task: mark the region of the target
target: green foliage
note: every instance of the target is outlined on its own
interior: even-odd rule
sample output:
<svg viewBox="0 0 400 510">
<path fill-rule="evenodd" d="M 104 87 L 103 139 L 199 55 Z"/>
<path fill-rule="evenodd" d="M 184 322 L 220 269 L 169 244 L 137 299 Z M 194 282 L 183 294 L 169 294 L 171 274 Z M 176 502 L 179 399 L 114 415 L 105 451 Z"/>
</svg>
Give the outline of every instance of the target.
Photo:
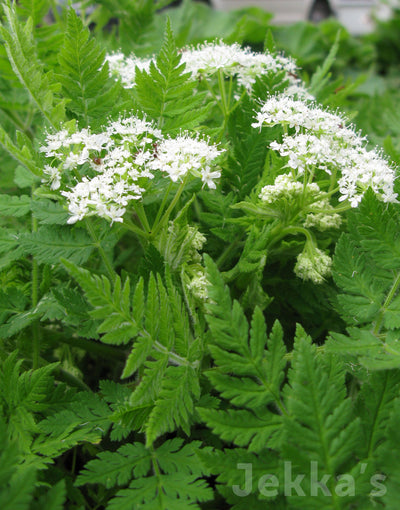
<svg viewBox="0 0 400 510">
<path fill-rule="evenodd" d="M 22 0 L 18 5 L 18 10 L 23 16 L 32 18 L 33 24 L 35 26 L 40 23 L 49 10 L 51 3 L 47 0 Z"/>
<path fill-rule="evenodd" d="M 51 71 L 45 72 L 43 64 L 39 61 L 36 55 L 32 31 L 33 20 L 29 17 L 24 27 L 18 20 L 15 10 L 15 6 L 7 1 L 3 6 L 4 11 L 8 25 L 3 25 L 0 32 L 5 42 L 6 51 L 14 72 L 21 83 L 29 93 L 31 99 L 37 108 L 42 114 L 50 126 L 58 126 L 60 122 L 64 120 L 65 114 L 65 100 L 61 100 L 55 96 L 55 91 L 57 84 Z"/>
<path fill-rule="evenodd" d="M 117 277 L 115 282 L 114 289 L 112 289 L 109 280 L 104 276 L 100 277 L 92 274 L 88 271 L 75 266 L 72 262 L 63 259 L 63 263 L 71 274 L 83 289 L 89 302 L 94 308 L 90 315 L 97 319 L 104 319 L 97 332 L 105 334 L 101 337 L 103 342 L 113 344 L 126 344 L 138 334 L 138 328 L 136 322 L 130 311 L 130 285 L 128 279 L 123 286 L 119 277 Z"/>
<path fill-rule="evenodd" d="M 34 152 L 29 141 L 21 135 L 18 138 L 18 131 L 17 134 L 18 142 L 15 144 L 5 130 L 0 125 L 0 144 L 11 156 L 13 158 L 35 175 L 39 175 L 39 169 L 38 156 Z"/>
<path fill-rule="evenodd" d="M 39 228 L 37 232 L 22 234 L 20 238 L 22 248 L 26 254 L 32 254 L 39 263 L 51 263 L 58 262 L 61 257 L 67 257 L 72 261 L 79 264 L 87 261 L 94 247 L 93 242 L 87 233 L 81 229 L 72 230 L 66 227 L 52 227 L 44 226 Z"/>
<path fill-rule="evenodd" d="M 288 384 L 284 389 L 287 405 L 287 414 L 284 418 L 283 455 L 297 460 L 295 472 L 302 473 L 309 467 L 311 458 L 319 472 L 323 472 L 327 477 L 326 487 L 332 494 L 331 500 L 327 503 L 326 494 L 313 494 L 312 484 L 309 489 L 314 496 L 309 503 L 310 508 L 344 508 L 346 501 L 344 497 L 339 500 L 335 477 L 351 468 L 355 476 L 358 470 L 354 455 L 360 438 L 359 434 L 360 424 L 358 419 L 354 419 L 351 398 L 346 398 L 345 373 L 344 366 L 333 357 L 321 360 L 316 356 L 316 347 L 311 345 L 310 338 L 305 335 L 303 331 L 299 330 L 295 342 Z M 292 507 L 302 508 L 302 498 L 293 497 Z M 306 477 L 305 486 L 312 482 L 313 473 Z M 303 438 L 300 444 L 295 438 Z"/>
<path fill-rule="evenodd" d="M 211 260 L 206 260 L 211 286 L 212 303 L 208 307 L 207 319 L 212 337 L 209 343 L 209 349 L 215 364 L 206 374 L 212 385 L 220 394 L 220 409 L 199 407 L 199 415 L 224 442 L 247 448 L 223 453 L 217 451 L 205 457 L 207 464 L 212 465 L 219 482 L 232 484 L 238 480 L 238 462 L 248 462 L 257 473 L 270 469 L 281 480 L 290 472 L 293 480 L 298 474 L 302 482 L 301 489 L 290 495 L 290 508 L 304 508 L 304 495 L 313 494 L 308 503 L 310 508 L 347 508 L 348 501 L 363 501 L 363 489 L 353 494 L 353 499 L 345 498 L 345 486 L 341 487 L 336 478 L 340 473 L 351 472 L 358 487 L 365 487 L 367 477 L 363 475 L 362 466 L 354 457 L 361 447 L 359 430 L 361 422 L 354 414 L 352 399 L 347 394 L 345 379 L 345 366 L 335 357 L 321 355 L 300 326 L 297 330 L 286 384 L 285 370 L 288 358 L 283 340 L 283 330 L 276 322 L 268 338 L 264 319 L 259 309 L 255 309 L 250 326 L 238 302 L 231 300 L 228 289 Z M 398 385 L 390 388 L 391 382 L 387 381 L 381 394 L 365 400 L 377 409 L 374 413 L 360 407 L 363 420 L 370 420 L 371 441 L 380 442 Z M 317 491 L 315 485 L 316 469 L 324 473 L 327 483 Z M 272 457 L 265 461 L 266 449 L 275 451 Z M 368 460 L 375 449 L 371 444 L 371 451 L 364 454 Z M 369 391 L 365 388 L 361 394 L 366 397 Z M 276 495 L 283 490 L 280 485 Z M 250 457 L 251 451 L 257 455 Z"/>
<path fill-rule="evenodd" d="M 254 7 L 226 13 L 189 0 L 170 9 L 168 0 L 101 0 L 89 8 L 87 1 L 75 9 L 47 0 L 3 1 L 1 5 L 0 52 L 0 179 L 3 192 L 0 196 L 0 509 L 11 510 L 158 509 L 162 510 L 219 509 L 398 509 L 399 500 L 400 349 L 400 227 L 399 204 L 381 203 L 369 189 L 356 209 L 341 201 L 338 178 L 319 169 L 307 177 L 329 193 L 329 203 L 343 219 L 335 230 L 306 226 L 311 207 L 305 186 L 298 197 L 288 195 L 280 204 L 260 202 L 260 192 L 288 169 L 288 160 L 272 148 L 296 130 L 294 126 L 253 128 L 256 113 L 268 96 L 282 93 L 297 76 L 282 70 L 250 78 L 249 90 L 239 82 L 236 69 L 202 74 L 194 81 L 182 62 L 179 48 L 219 38 L 279 54 L 282 49 L 299 58 L 299 76 L 327 110 L 342 109 L 399 163 L 397 67 L 393 61 L 389 77 L 375 74 L 388 57 L 380 53 L 388 43 L 395 54 L 397 21 L 388 25 L 382 48 L 373 35 L 367 41 L 350 36 L 335 20 L 270 27 L 271 15 Z M 73 143 L 68 164 L 57 167 L 57 153 L 70 150 L 53 138 L 54 159 L 40 150 L 48 133 L 103 132 L 109 120 L 132 115 L 151 121 L 169 138 L 187 130 L 224 150 L 215 169 L 198 162 L 190 171 L 221 172 L 221 178 L 207 182 L 177 174 L 170 180 L 148 163 L 141 168 L 155 174 L 131 179 L 143 190 L 143 199 L 115 202 L 126 210 L 122 217 L 107 223 L 103 218 L 87 218 L 68 225 L 67 194 L 80 179 L 90 210 L 97 200 L 91 178 L 101 175 L 107 156 L 119 158 L 121 182 L 147 156 L 133 134 L 120 133 L 121 153 L 112 153 L 107 143 L 89 149 L 90 159 Z M 136 82 L 130 90 L 110 78 L 105 56 L 115 50 L 145 58 L 156 55 L 148 71 L 135 68 Z M 333 257 L 332 278 L 327 272 L 323 284 L 303 281 L 293 273 L 299 252 L 314 257 L 316 248 Z M 161 161 L 159 144 L 145 139 L 144 144 Z M 74 168 L 74 158 L 87 161 Z M 373 63 L 368 76 L 361 72 Z"/>
<path fill-rule="evenodd" d="M 184 445 L 181 439 L 176 438 L 165 442 L 158 449 L 146 449 L 142 443 L 136 443 L 124 445 L 116 452 L 104 452 L 99 454 L 98 459 L 89 462 L 76 481 L 80 485 L 87 483 L 103 484 L 108 488 L 125 485 L 130 481 L 128 488 L 120 489 L 111 500 L 107 508 L 114 509 L 127 509 L 139 505 L 143 508 L 157 508 L 165 510 L 179 509 L 200 508 L 196 503 L 212 500 L 212 491 L 200 477 L 207 473 L 197 457 L 196 452 L 200 446 L 200 442 L 192 442 Z"/>
<path fill-rule="evenodd" d="M 24 195 L 20 196 L 2 195 L 0 197 L 0 214 L 17 217 L 26 215 L 30 212 L 31 208 L 31 197 Z"/>
<path fill-rule="evenodd" d="M 341 292 L 337 296 L 337 307 L 349 327 L 347 336 L 334 332 L 326 347 L 331 351 L 340 353 L 350 352 L 364 365 L 370 368 L 399 367 L 399 351 L 397 345 L 397 339 L 400 325 L 399 320 L 399 298 L 398 294 L 400 259 L 399 229 L 400 221 L 396 207 L 381 204 L 370 192 L 357 210 L 352 213 L 349 219 L 349 233 L 343 235 L 337 244 L 334 261 L 334 279 Z"/>
<path fill-rule="evenodd" d="M 207 318 L 214 341 L 208 346 L 216 366 L 206 374 L 214 387 L 220 392 L 222 397 L 240 409 L 226 411 L 211 409 L 199 409 L 199 414 L 215 432 L 228 441 L 232 441 L 239 446 L 249 446 L 250 451 L 261 451 L 270 441 L 273 445 L 274 437 L 280 429 L 281 417 L 269 410 L 267 406 L 272 403 L 280 409 L 282 405 L 279 394 L 286 362 L 284 359 L 285 349 L 282 339 L 282 331 L 278 323 L 276 323 L 268 340 L 265 331 L 266 327 L 261 311 L 256 308 L 251 322 L 250 337 L 247 320 L 238 302 L 231 303 L 228 289 L 224 284 L 216 268 L 207 258 L 207 266 L 210 281 L 213 285 L 210 298 L 216 303 L 208 306 L 209 314 Z M 268 342 L 269 350 L 264 351 Z"/>
<path fill-rule="evenodd" d="M 329 71 L 333 64 L 337 53 L 339 48 L 339 44 L 340 32 L 338 32 L 334 43 L 329 52 L 329 53 L 322 66 L 319 66 L 316 71 L 313 75 L 310 84 L 310 92 L 314 97 L 318 98 L 318 94 L 329 82 L 330 74 L 329 76 Z"/>
<path fill-rule="evenodd" d="M 140 369 L 144 368 L 142 380 L 130 397 L 130 411 L 148 409 L 146 423 L 141 424 L 146 433 L 147 445 L 151 445 L 157 437 L 180 426 L 188 433 L 191 415 L 194 411 L 193 398 L 199 399 L 200 391 L 197 371 L 200 346 L 198 341 L 193 338 L 189 324 L 189 320 L 183 308 L 181 298 L 171 285 L 165 287 L 161 279 L 150 276 L 146 299 L 144 292 L 143 280 L 139 280 L 132 297 L 129 279 L 123 285 L 117 276 L 112 289 L 108 278 L 91 275 L 89 271 L 74 266 L 71 262 L 64 260 L 63 263 L 82 288 L 93 309 L 90 314 L 93 318 L 104 320 L 97 329 L 102 342 L 119 345 L 134 341 L 132 350 L 126 361 L 122 377 L 130 377 Z"/>
<path fill-rule="evenodd" d="M 231 173 L 229 181 L 235 192 L 239 200 L 243 200 L 251 191 L 256 185 L 262 172 L 267 152 L 267 146 L 268 140 L 266 131 L 262 132 L 262 136 L 255 130 L 251 128 L 254 112 L 254 105 L 249 99 L 245 98 L 242 107 L 236 109 L 230 117 L 229 124 L 230 134 L 234 148 L 234 152 L 229 160 L 229 169 Z"/>
<path fill-rule="evenodd" d="M 82 20 L 78 17 L 74 10 L 70 9 L 68 13 L 64 45 L 59 55 L 60 69 L 58 79 L 61 84 L 63 93 L 68 100 L 67 109 L 81 120 L 84 126 L 91 125 L 93 121 L 109 113 L 115 105 L 118 94 L 118 88 L 108 76 L 108 65 L 104 64 L 105 51 L 101 51 L 99 46 L 90 35 L 89 30 L 83 26 Z"/>
<path fill-rule="evenodd" d="M 32 439 L 32 434 L 38 431 L 36 422 L 35 413 L 39 413 L 47 408 L 51 389 L 54 383 L 51 373 L 54 371 L 56 365 L 50 364 L 38 370 L 21 372 L 21 368 L 22 360 L 17 361 L 17 353 L 13 353 L 2 363 L 0 374 L 1 391 L 0 396 L 1 413 L 8 423 L 8 437 L 12 440 L 17 440 L 22 450 L 27 449 Z"/>
<path fill-rule="evenodd" d="M 149 73 L 136 69 L 136 77 L 135 96 L 141 109 L 159 123 L 168 132 L 185 129 L 193 129 L 205 118 L 208 108 L 204 105 L 206 93 L 195 93 L 196 84 L 185 71 L 185 65 L 180 62 L 181 58 L 177 51 L 170 24 L 168 20 L 164 38 L 164 42 L 155 64 L 151 64 Z M 179 115 L 179 123 L 176 122 Z"/>
</svg>

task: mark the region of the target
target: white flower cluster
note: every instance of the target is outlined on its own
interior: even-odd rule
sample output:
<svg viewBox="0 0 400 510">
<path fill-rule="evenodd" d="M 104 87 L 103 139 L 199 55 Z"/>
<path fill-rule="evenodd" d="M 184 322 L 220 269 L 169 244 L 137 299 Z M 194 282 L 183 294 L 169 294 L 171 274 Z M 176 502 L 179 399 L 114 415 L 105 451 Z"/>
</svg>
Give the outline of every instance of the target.
<svg viewBox="0 0 400 510">
<path fill-rule="evenodd" d="M 296 264 L 294 268 L 294 271 L 297 276 L 305 280 L 309 280 L 317 284 L 322 283 L 326 277 L 331 275 L 332 259 L 322 251 L 315 247 L 310 248 L 309 244 L 307 243 L 303 252 L 298 255 Z"/>
<path fill-rule="evenodd" d="M 273 204 L 284 200 L 292 204 L 297 200 L 301 199 L 302 203 L 302 208 L 306 216 L 303 223 L 304 227 L 314 227 L 321 231 L 324 231 L 331 228 L 338 228 L 341 224 L 341 219 L 340 215 L 333 212 L 334 210 L 324 192 L 321 191 L 317 183 L 304 183 L 297 181 L 291 174 L 282 174 L 277 176 L 273 185 L 264 186 L 261 190 L 259 197 L 262 201 L 268 204 Z"/>
<path fill-rule="evenodd" d="M 214 74 L 221 69 L 225 75 L 232 76 L 237 76 L 238 84 L 250 89 L 254 83 L 257 76 L 261 76 L 272 72 L 285 71 L 292 84 L 296 84 L 300 81 L 297 77 L 297 66 L 293 60 L 279 55 L 273 55 L 269 53 L 262 54 L 252 52 L 250 48 L 241 48 L 239 44 L 235 43 L 230 46 L 218 40 L 218 42 L 200 44 L 196 47 L 188 47 L 182 53 L 182 61 L 186 64 L 186 68 L 192 75 L 196 79 Z"/>
<path fill-rule="evenodd" d="M 136 72 L 136 67 L 147 72 L 150 70 L 150 65 L 152 61 L 155 63 L 155 59 L 142 59 L 133 55 L 127 56 L 120 52 L 117 52 L 107 55 L 105 59 L 109 66 L 110 76 L 120 80 L 125 88 L 133 88 L 135 84 Z"/>
<path fill-rule="evenodd" d="M 250 91 L 258 76 L 284 71 L 290 84 L 287 93 L 291 95 L 297 94 L 303 97 L 308 96 L 297 75 L 298 70 L 294 60 L 280 55 L 273 55 L 269 53 L 253 53 L 250 48 L 241 48 L 239 44 L 235 43 L 231 45 L 226 44 L 221 41 L 201 44 L 196 47 L 189 46 L 181 50 L 181 60 L 186 66 L 186 70 L 191 74 L 193 79 L 207 78 L 222 70 L 226 76 L 236 76 L 239 86 L 243 86 Z M 137 58 L 135 55 L 125 56 L 121 53 L 114 53 L 106 57 L 109 67 L 111 76 L 119 77 L 125 88 L 133 88 L 135 84 L 135 67 L 149 71 L 151 62 L 156 66 L 156 58 L 144 59 Z"/>
<path fill-rule="evenodd" d="M 322 170 L 331 175 L 334 171 L 339 173 L 338 182 L 340 194 L 339 201 L 348 200 L 352 207 L 357 207 L 366 191 L 370 186 L 380 199 L 386 202 L 395 202 L 397 195 L 394 191 L 395 170 L 380 153 L 373 151 L 367 151 L 364 144 L 366 139 L 355 132 L 352 126 L 346 127 L 346 119 L 338 115 L 324 110 L 312 103 L 293 99 L 285 95 L 280 95 L 271 98 L 263 105 L 252 126 L 258 128 L 264 125 L 270 126 L 281 124 L 289 128 L 294 128 L 294 134 L 285 134 L 281 143 L 272 142 L 270 147 L 289 159 L 287 165 L 301 175 L 308 170 L 312 175 L 315 170 Z"/>
<path fill-rule="evenodd" d="M 101 133 L 95 134 L 86 129 L 70 134 L 65 130 L 47 136 L 45 145 L 39 149 L 49 158 L 53 158 L 52 165 L 45 165 L 43 182 L 47 183 L 53 190 L 62 188 L 61 194 L 67 198 L 70 217 L 67 223 L 74 223 L 88 216 L 95 215 L 105 218 L 112 222 L 122 222 L 128 203 L 141 198 L 149 179 L 153 179 L 156 171 L 175 182 L 189 173 L 200 178 L 210 187 L 215 188 L 214 180 L 220 176 L 220 171 L 216 169 L 214 160 L 222 153 L 221 149 L 205 140 L 183 133 L 175 139 L 163 137 L 162 133 L 146 120 L 134 116 L 109 123 Z"/>
<path fill-rule="evenodd" d="M 357 146 L 362 145 L 365 139 L 355 132 L 352 126 L 346 126 L 347 119 L 334 113 L 325 110 L 321 108 L 313 101 L 307 101 L 295 99 L 284 93 L 276 96 L 272 96 L 262 105 L 261 109 L 256 115 L 256 122 L 251 125 L 255 128 L 260 128 L 265 125 L 270 126 L 278 124 L 285 125 L 291 128 L 295 128 L 296 134 L 301 130 L 305 132 L 310 132 L 318 136 L 324 134 L 329 135 L 346 143 Z"/>
<path fill-rule="evenodd" d="M 189 172 L 198 177 L 210 188 L 215 189 L 215 179 L 219 178 L 221 174 L 219 170 L 212 170 L 213 161 L 221 154 L 221 150 L 215 145 L 211 145 L 206 141 L 199 138 L 191 138 L 186 135 L 181 135 L 176 138 L 167 138 L 160 142 L 157 148 L 157 157 L 151 162 L 151 168 L 155 170 L 159 170 L 167 172 L 171 180 L 175 182 L 180 179 Z"/>
</svg>

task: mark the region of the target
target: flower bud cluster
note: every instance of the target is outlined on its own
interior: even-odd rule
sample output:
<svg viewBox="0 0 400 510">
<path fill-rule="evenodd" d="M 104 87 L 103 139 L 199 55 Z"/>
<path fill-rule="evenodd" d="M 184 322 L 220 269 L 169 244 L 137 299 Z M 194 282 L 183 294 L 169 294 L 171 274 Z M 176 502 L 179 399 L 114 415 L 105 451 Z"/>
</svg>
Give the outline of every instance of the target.
<svg viewBox="0 0 400 510">
<path fill-rule="evenodd" d="M 335 212 L 325 193 L 321 191 L 317 183 L 305 183 L 297 181 L 291 174 L 282 174 L 277 176 L 273 185 L 264 186 L 261 190 L 259 197 L 263 202 L 269 205 L 276 204 L 283 201 L 291 204 L 300 203 L 304 217 L 303 226 L 309 228 L 314 227 L 320 231 L 324 231 L 331 228 L 338 228 L 341 224 L 341 216 Z"/>
<path fill-rule="evenodd" d="M 316 247 L 309 244 L 311 243 L 306 243 L 304 250 L 298 255 L 296 264 L 294 268 L 294 271 L 296 275 L 304 280 L 309 280 L 317 284 L 322 283 L 326 277 L 331 275 L 332 259 L 322 251 Z"/>
</svg>

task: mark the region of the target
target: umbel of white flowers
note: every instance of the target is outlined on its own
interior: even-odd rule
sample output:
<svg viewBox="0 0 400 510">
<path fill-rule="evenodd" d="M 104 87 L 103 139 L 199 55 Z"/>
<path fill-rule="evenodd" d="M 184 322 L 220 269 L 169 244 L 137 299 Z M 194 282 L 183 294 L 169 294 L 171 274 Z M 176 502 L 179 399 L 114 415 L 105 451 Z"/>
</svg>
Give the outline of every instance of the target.
<svg viewBox="0 0 400 510">
<path fill-rule="evenodd" d="M 304 208 L 303 228 L 315 227 L 319 230 L 339 227 L 342 219 L 330 203 L 329 197 L 334 193 L 339 192 L 339 202 L 347 201 L 351 207 L 357 207 L 367 189 L 371 187 L 379 199 L 385 202 L 397 202 L 397 195 L 394 191 L 396 171 L 380 153 L 374 150 L 368 151 L 365 146 L 366 139 L 354 130 L 353 126 L 347 126 L 345 117 L 322 109 L 314 101 L 295 99 L 285 94 L 280 94 L 269 98 L 257 113 L 253 127 L 259 128 L 281 124 L 284 131 L 281 142 L 276 141 L 270 142 L 270 148 L 287 159 L 286 167 L 290 169 L 290 173 L 278 175 L 273 184 L 262 187 L 259 197 L 265 204 L 279 207 L 279 202 L 294 203 L 301 198 Z M 332 261 L 329 256 L 317 248 L 316 244 L 308 239 L 302 253 L 298 255 L 294 271 L 300 278 L 321 284 L 331 272 Z M 322 191 L 316 182 L 312 182 L 316 174 L 321 172 L 328 174 L 330 183 L 329 193 Z"/>
<path fill-rule="evenodd" d="M 130 116 L 108 124 L 101 133 L 91 133 L 89 128 L 71 134 L 64 130 L 47 136 L 45 145 L 39 149 L 53 161 L 43 169 L 45 176 L 43 180 L 53 190 L 61 189 L 61 194 L 67 199 L 70 216 L 68 223 L 74 223 L 88 216 L 97 215 L 112 222 L 122 222 L 129 201 L 141 199 L 150 180 L 157 174 L 174 182 L 180 181 L 188 174 L 199 178 L 210 188 L 215 188 L 215 180 L 220 177 L 220 170 L 216 164 L 216 160 L 223 150 L 208 140 L 185 132 L 174 138 L 166 137 L 149 122 L 136 116 Z"/>
<path fill-rule="evenodd" d="M 191 76 L 193 80 L 206 79 L 212 78 L 218 71 L 222 71 L 225 76 L 236 78 L 239 87 L 245 87 L 249 93 L 257 77 L 283 71 L 289 84 L 287 94 L 295 94 L 309 97 L 297 75 L 298 70 L 294 60 L 280 55 L 275 55 L 268 52 L 262 53 L 255 53 L 249 48 L 242 48 L 236 43 L 228 45 L 219 40 L 213 42 L 200 44 L 196 46 L 189 46 L 180 50 L 181 62 L 185 64 L 186 70 Z M 106 56 L 110 71 L 110 75 L 120 80 L 125 88 L 133 88 L 135 84 L 136 69 L 149 71 L 151 62 L 156 65 L 155 57 L 145 59 L 139 58 L 132 54 L 126 57 L 121 51 Z"/>
<path fill-rule="evenodd" d="M 397 195 L 394 191 L 395 170 L 381 154 L 374 150 L 368 151 L 365 146 L 365 138 L 356 133 L 353 127 L 346 126 L 346 118 L 319 108 L 314 102 L 297 100 L 282 94 L 269 98 L 261 107 L 252 126 L 256 128 L 281 124 L 286 132 L 281 143 L 275 141 L 270 144 L 270 148 L 287 158 L 287 165 L 292 171 L 292 175 L 304 181 L 305 171 L 312 178 L 315 172 L 321 170 L 330 175 L 336 176 L 338 189 L 340 194 L 339 201 L 348 200 L 352 207 L 357 207 L 369 186 L 375 192 L 378 198 L 385 202 L 397 202 Z M 276 180 L 276 194 L 281 193 L 281 183 Z M 272 187 L 268 187 L 268 202 L 274 193 Z M 261 191 L 260 199 L 264 200 L 265 191 Z"/>
</svg>

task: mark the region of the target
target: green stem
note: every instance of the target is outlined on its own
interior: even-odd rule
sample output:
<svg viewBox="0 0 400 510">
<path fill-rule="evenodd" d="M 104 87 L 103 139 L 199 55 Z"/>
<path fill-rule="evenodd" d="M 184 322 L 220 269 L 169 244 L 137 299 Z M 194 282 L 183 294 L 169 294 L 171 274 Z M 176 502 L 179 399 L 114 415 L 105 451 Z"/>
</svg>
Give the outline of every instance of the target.
<svg viewBox="0 0 400 510">
<path fill-rule="evenodd" d="M 90 340 L 80 337 L 67 337 L 59 333 L 52 331 L 48 339 L 56 344 L 63 343 L 86 351 L 86 352 L 100 356 L 106 359 L 111 359 L 117 361 L 125 361 L 127 353 L 110 345 L 104 344 L 94 340 Z"/>
<path fill-rule="evenodd" d="M 303 227 L 297 226 L 290 226 L 286 227 L 276 227 L 276 236 L 272 235 L 272 240 L 267 247 L 269 248 L 278 241 L 287 235 L 293 234 L 294 235 L 299 234 L 303 234 L 306 238 L 309 243 L 315 244 L 315 240 L 310 231 Z M 273 230 L 271 233 L 274 234 Z"/>
<path fill-rule="evenodd" d="M 130 221 L 125 218 L 123 222 L 120 226 L 134 233 L 147 241 L 149 237 L 149 234 L 144 231 L 139 227 L 137 225 Z"/>
<path fill-rule="evenodd" d="M 77 449 L 76 445 L 73 449 L 73 454 L 71 466 L 71 475 L 74 475 L 75 473 L 76 467 L 77 453 Z"/>
<path fill-rule="evenodd" d="M 93 224 L 90 218 L 86 218 L 85 222 L 88 232 L 92 239 L 94 244 L 97 248 L 105 266 L 110 277 L 112 281 L 114 281 L 116 274 L 113 268 L 111 263 L 108 258 L 94 229 Z"/>
<path fill-rule="evenodd" d="M 198 360 L 191 362 L 175 353 L 171 351 L 166 347 L 158 341 L 154 341 L 153 346 L 155 350 L 159 352 L 164 354 L 168 354 L 169 360 L 170 363 L 177 366 L 190 366 L 193 368 L 198 368 L 200 361 Z"/>
<path fill-rule="evenodd" d="M 317 210 L 319 209 L 310 208 L 306 209 L 306 212 L 318 213 L 322 213 L 325 215 L 335 214 L 340 213 L 347 211 L 351 209 L 351 205 L 350 204 L 346 204 L 346 205 L 327 210 L 325 209 Z M 311 205 L 313 205 L 317 202 L 313 202 L 315 203 Z"/>
<path fill-rule="evenodd" d="M 181 183 L 173 199 L 158 224 L 154 225 L 151 235 L 153 238 L 157 234 L 164 224 L 168 219 L 172 211 L 176 205 L 184 189 L 189 177 L 189 173 L 187 173 L 185 177 Z"/>
<path fill-rule="evenodd" d="M 40 345 L 40 336 L 39 323 L 37 319 L 33 324 L 33 369 L 37 369 L 39 367 Z M 32 269 L 32 308 L 35 309 L 38 303 L 38 284 L 39 286 L 38 278 L 39 270 L 37 261 L 33 258 Z"/>
<path fill-rule="evenodd" d="M 223 108 L 223 112 L 226 119 L 229 115 L 229 106 L 226 95 L 224 76 L 222 69 L 219 69 L 217 75 L 218 73 L 218 80 L 219 90 L 221 95 L 221 99 Z"/>
<path fill-rule="evenodd" d="M 217 96 L 209 83 L 207 79 L 203 80 L 205 81 L 207 88 L 211 94 L 220 110 L 224 115 L 224 110 L 223 106 L 221 102 Z"/>
<path fill-rule="evenodd" d="M 147 232 L 150 232 L 150 226 L 148 221 L 147 216 L 143 207 L 143 204 L 140 200 L 135 202 L 135 210 L 140 221 L 140 222 L 144 228 Z"/>
<path fill-rule="evenodd" d="M 223 265 L 225 261 L 229 256 L 237 247 L 240 243 L 240 239 L 236 239 L 231 243 L 229 243 L 217 260 L 216 263 L 217 266 L 220 270 Z"/>
<path fill-rule="evenodd" d="M 160 206 L 157 213 L 156 217 L 153 223 L 152 230 L 153 232 L 155 227 L 158 223 L 164 210 L 167 201 L 169 196 L 172 189 L 173 183 L 174 182 L 170 181 Z"/>
<path fill-rule="evenodd" d="M 67 383 L 69 386 L 78 388 L 84 391 L 92 392 L 90 391 L 92 391 L 89 386 L 75 376 L 69 372 L 59 367 L 57 370 L 57 378 Z"/>
<path fill-rule="evenodd" d="M 388 306 L 389 306 L 395 295 L 399 287 L 400 283 L 400 272 L 399 272 L 382 306 L 376 323 L 374 328 L 373 333 L 375 336 L 379 332 L 384 316 Z"/>
<path fill-rule="evenodd" d="M 336 179 L 337 172 L 337 168 L 334 168 L 333 172 L 331 173 L 330 180 L 330 185 L 328 191 L 328 193 L 331 193 L 334 189 L 337 182 Z M 338 189 L 337 187 L 336 189 Z"/>
<path fill-rule="evenodd" d="M 33 369 L 37 369 L 39 367 L 40 347 L 40 334 L 39 321 L 36 319 L 32 326 L 33 330 L 32 359 L 32 365 Z M 32 309 L 36 309 L 38 303 L 39 297 L 39 266 L 37 261 L 33 256 L 32 265 L 32 288 L 31 293 Z M 32 232 L 38 232 L 38 220 L 32 216 Z M 35 187 L 33 184 L 31 192 L 33 198 Z"/>
</svg>

